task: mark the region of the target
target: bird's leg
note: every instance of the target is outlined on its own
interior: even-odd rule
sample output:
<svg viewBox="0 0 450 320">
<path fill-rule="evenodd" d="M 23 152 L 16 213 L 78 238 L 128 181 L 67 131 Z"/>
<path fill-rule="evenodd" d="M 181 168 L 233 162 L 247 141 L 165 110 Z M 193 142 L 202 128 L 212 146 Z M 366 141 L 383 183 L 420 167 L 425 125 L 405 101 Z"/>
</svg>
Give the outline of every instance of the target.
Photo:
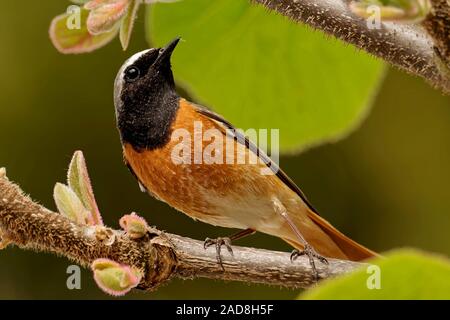
<svg viewBox="0 0 450 320">
<path fill-rule="evenodd" d="M 294 233 L 303 245 L 304 249 L 300 251 L 296 249 L 293 250 L 290 257 L 291 261 L 293 261 L 299 257 L 299 256 L 306 255 L 308 258 L 316 280 L 319 280 L 319 275 L 315 263 L 314 258 L 316 258 L 321 262 L 325 264 L 329 264 L 328 263 L 327 259 L 319 254 L 317 252 L 306 240 L 301 233 L 288 214 L 286 209 L 283 205 L 278 199 L 274 199 L 273 202 L 275 210 L 288 224 Z"/>
<path fill-rule="evenodd" d="M 222 270 L 224 270 L 224 268 L 221 256 L 221 246 L 225 246 L 230 254 L 231 255 L 233 256 L 233 251 L 231 246 L 231 242 L 242 238 L 246 236 L 254 234 L 256 231 L 252 229 L 245 229 L 229 237 L 219 237 L 215 239 L 207 238 L 205 239 L 204 244 L 204 248 L 206 249 L 211 246 L 215 244 L 216 252 L 216 258 L 219 265 L 221 266 Z"/>
</svg>

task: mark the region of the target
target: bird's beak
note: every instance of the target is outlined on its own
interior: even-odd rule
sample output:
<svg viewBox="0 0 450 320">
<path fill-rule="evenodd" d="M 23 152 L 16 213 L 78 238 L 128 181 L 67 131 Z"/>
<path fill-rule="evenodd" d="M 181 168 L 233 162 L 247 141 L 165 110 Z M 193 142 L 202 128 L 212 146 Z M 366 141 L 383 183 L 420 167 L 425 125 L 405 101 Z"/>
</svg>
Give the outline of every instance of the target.
<svg viewBox="0 0 450 320">
<path fill-rule="evenodd" d="M 170 59 L 173 52 L 177 45 L 180 40 L 180 38 L 178 37 L 172 41 L 167 45 L 163 48 L 160 49 L 161 52 L 155 62 L 155 65 L 160 65 L 158 66 L 166 65 L 170 65 Z"/>
</svg>

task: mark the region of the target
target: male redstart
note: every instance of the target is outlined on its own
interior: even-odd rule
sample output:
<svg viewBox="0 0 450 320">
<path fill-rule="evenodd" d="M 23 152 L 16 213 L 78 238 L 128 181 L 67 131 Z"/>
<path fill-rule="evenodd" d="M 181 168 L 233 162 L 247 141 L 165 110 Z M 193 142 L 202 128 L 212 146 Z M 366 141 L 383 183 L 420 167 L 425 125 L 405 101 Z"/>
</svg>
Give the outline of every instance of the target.
<svg viewBox="0 0 450 320">
<path fill-rule="evenodd" d="M 232 253 L 230 242 L 258 231 L 281 238 L 296 248 L 291 255 L 291 261 L 302 255 L 307 255 L 316 277 L 315 258 L 324 263 L 329 263 L 323 256 L 351 260 L 363 260 L 377 254 L 342 234 L 318 214 L 295 183 L 266 155 L 222 117 L 206 108 L 183 99 L 177 94 L 171 67 L 170 58 L 180 39 L 176 39 L 163 48 L 154 48 L 137 53 L 127 60 L 120 69 L 115 81 L 114 96 L 117 123 L 120 134 L 125 162 L 138 181 L 141 189 L 191 217 L 210 224 L 224 227 L 244 229 L 233 236 L 205 240 L 205 248 L 215 244 L 219 264 L 222 265 L 220 250 L 223 245 Z M 174 148 L 179 148 L 179 140 L 172 137 L 173 133 L 181 130 L 195 137 L 195 123 L 200 123 L 203 130 L 214 129 L 221 133 L 225 145 L 234 145 L 234 156 L 255 156 L 262 160 L 257 163 L 231 163 L 180 162 L 180 157 L 174 157 Z M 189 142 L 189 153 L 187 159 L 195 159 L 194 151 Z M 273 171 L 272 175 L 262 174 L 262 166 Z M 203 140 L 200 148 L 206 148 Z"/>
</svg>

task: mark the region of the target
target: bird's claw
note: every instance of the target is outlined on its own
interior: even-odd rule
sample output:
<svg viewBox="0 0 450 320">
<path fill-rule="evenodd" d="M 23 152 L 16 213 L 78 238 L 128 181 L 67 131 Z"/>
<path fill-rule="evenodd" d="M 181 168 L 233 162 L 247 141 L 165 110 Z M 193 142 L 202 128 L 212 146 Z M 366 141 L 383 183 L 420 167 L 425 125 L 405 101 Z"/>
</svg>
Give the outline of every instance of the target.
<svg viewBox="0 0 450 320">
<path fill-rule="evenodd" d="M 295 261 L 298 257 L 305 255 L 309 258 L 309 262 L 313 271 L 314 275 L 316 281 L 319 280 L 319 274 L 317 269 L 315 265 L 314 258 L 318 259 L 318 260 L 324 264 L 328 265 L 329 263 L 327 259 L 316 252 L 313 247 L 308 244 L 307 244 L 302 251 L 300 251 L 296 249 L 293 250 L 290 257 L 291 262 Z"/>
<path fill-rule="evenodd" d="M 233 256 L 233 251 L 231 245 L 231 239 L 227 237 L 219 237 L 215 239 L 207 238 L 206 238 L 204 242 L 204 247 L 205 251 L 209 246 L 215 245 L 216 251 L 216 258 L 219 265 L 221 266 L 222 270 L 224 270 L 223 261 L 222 262 L 221 251 L 221 247 L 224 246 L 226 247 L 231 256 Z"/>
</svg>

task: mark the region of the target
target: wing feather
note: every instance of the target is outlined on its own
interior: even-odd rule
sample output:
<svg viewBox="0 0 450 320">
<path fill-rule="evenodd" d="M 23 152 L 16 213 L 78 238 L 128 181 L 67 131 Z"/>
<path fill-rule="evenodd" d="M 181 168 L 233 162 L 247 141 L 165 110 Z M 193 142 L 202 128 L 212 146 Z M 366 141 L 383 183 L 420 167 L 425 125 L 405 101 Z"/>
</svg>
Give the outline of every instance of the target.
<svg viewBox="0 0 450 320">
<path fill-rule="evenodd" d="M 270 168 L 279 179 L 293 191 L 298 194 L 305 203 L 314 213 L 318 214 L 317 210 L 315 209 L 298 186 L 294 183 L 282 169 L 263 151 L 259 148 L 251 141 L 239 130 L 238 130 L 229 122 L 223 118 L 223 117 L 207 108 L 197 104 L 193 104 L 197 112 L 213 120 L 217 123 L 221 125 L 225 129 L 230 129 L 226 132 L 232 132 L 234 138 L 237 142 L 246 146 L 247 148 L 258 156 L 268 168 Z"/>
</svg>

